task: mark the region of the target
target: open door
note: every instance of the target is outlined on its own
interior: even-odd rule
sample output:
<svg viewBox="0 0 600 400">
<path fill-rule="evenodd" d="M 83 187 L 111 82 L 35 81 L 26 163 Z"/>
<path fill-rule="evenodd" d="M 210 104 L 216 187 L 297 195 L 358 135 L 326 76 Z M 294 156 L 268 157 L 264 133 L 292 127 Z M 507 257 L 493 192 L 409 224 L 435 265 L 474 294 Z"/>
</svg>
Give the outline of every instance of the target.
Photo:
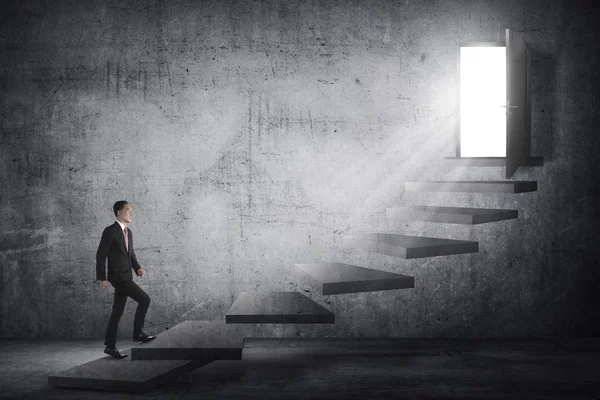
<svg viewBox="0 0 600 400">
<path fill-rule="evenodd" d="M 459 98 L 458 109 L 459 113 L 457 157 L 479 158 L 484 157 L 506 157 L 506 119 L 505 106 L 507 97 L 506 90 L 506 50 L 504 42 L 471 42 L 459 44 Z"/>
<path fill-rule="evenodd" d="M 506 28 L 506 93 L 507 97 L 506 104 L 506 179 L 510 178 L 521 165 L 525 165 L 526 159 L 529 154 L 530 128 L 528 102 L 528 87 L 527 50 L 526 43 L 521 38 Z"/>
</svg>

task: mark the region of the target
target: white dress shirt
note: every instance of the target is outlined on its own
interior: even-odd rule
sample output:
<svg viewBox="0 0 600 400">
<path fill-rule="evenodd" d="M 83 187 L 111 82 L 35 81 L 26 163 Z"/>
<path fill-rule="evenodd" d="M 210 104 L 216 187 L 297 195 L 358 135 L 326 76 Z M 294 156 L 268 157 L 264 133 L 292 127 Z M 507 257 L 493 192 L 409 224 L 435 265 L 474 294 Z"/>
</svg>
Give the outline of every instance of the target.
<svg viewBox="0 0 600 400">
<path fill-rule="evenodd" d="M 116 222 L 118 222 L 121 227 L 122 231 L 124 231 L 126 227 L 126 225 L 125 225 L 119 221 L 117 219 Z M 124 232 L 123 232 L 124 234 L 126 233 Z"/>
</svg>

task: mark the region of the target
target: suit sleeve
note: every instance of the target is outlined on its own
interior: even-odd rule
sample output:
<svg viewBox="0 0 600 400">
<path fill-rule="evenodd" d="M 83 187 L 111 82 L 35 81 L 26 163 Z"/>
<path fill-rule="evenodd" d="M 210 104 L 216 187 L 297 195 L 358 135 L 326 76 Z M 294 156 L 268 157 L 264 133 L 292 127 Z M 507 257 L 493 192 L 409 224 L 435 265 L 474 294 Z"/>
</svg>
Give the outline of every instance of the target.
<svg viewBox="0 0 600 400">
<path fill-rule="evenodd" d="M 111 244 L 112 240 L 112 229 L 106 228 L 103 232 L 99 246 L 96 255 L 96 281 L 102 281 L 106 280 L 106 269 L 105 264 Z"/>
<path fill-rule="evenodd" d="M 131 253 L 132 267 L 136 273 L 137 276 L 137 270 L 141 269 L 141 267 L 138 262 L 135 254 L 133 242 L 133 235 L 130 229 L 129 232 L 129 233 L 131 241 Z"/>
</svg>

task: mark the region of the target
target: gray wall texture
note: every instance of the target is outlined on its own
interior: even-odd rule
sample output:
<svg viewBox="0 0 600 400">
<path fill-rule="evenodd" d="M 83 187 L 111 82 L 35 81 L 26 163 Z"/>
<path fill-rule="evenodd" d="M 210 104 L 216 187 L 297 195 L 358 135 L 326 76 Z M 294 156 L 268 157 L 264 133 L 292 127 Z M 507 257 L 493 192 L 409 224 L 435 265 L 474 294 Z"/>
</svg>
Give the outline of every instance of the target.
<svg viewBox="0 0 600 400">
<path fill-rule="evenodd" d="M 147 276 L 133 279 L 152 297 L 145 330 L 156 333 L 187 319 L 222 319 L 240 291 L 298 290 L 336 313 L 335 325 L 249 325 L 248 336 L 537 337 L 597 334 L 598 272 L 598 140 L 600 83 L 598 13 L 589 3 L 568 1 L 413 1 L 115 1 L 2 2 L 0 33 L 0 132 L 1 136 L 0 239 L 1 337 L 103 337 L 112 302 L 113 288 L 101 289 L 95 281 L 95 254 L 103 228 L 113 223 L 112 203 L 123 198 L 132 203 L 136 254 Z M 453 179 L 504 180 L 504 168 L 451 168 L 442 159 L 454 155 L 457 93 L 457 43 L 464 41 L 503 41 L 506 27 L 522 33 L 532 52 L 532 155 L 545 157 L 543 168 L 521 168 L 512 179 L 538 181 L 539 191 L 525 194 L 429 194 L 404 192 L 405 181 Z M 304 282 L 293 264 L 337 261 L 415 276 L 415 289 L 330 296 L 322 296 Z M 480 241 L 480 253 L 409 260 L 343 247 L 342 236 L 379 231 Z M 387 222 L 385 208 L 416 204 L 510 208 L 519 208 L 519 219 L 476 226 Z M 118 334 L 130 335 L 136 303 L 130 298 Z"/>
</svg>

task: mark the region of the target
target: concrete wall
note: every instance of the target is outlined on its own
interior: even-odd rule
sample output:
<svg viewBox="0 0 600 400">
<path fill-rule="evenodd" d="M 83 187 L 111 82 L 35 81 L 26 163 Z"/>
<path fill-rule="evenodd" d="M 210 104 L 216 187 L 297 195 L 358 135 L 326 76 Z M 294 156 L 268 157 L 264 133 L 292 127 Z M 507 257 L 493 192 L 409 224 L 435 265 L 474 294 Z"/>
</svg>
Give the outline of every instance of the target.
<svg viewBox="0 0 600 400">
<path fill-rule="evenodd" d="M 0 238 L 1 337 L 103 337 L 114 293 L 95 284 L 95 254 L 103 227 L 113 223 L 112 204 L 127 199 L 135 208 L 132 225 L 138 258 L 148 273 L 135 281 L 152 297 L 145 330 L 156 333 L 186 319 L 222 319 L 240 291 L 298 290 L 336 312 L 335 325 L 265 325 L 246 328 L 251 336 L 541 336 L 594 334 L 598 283 L 598 101 L 599 83 L 597 13 L 583 3 L 560 1 L 219 1 L 116 1 L 3 2 L 0 30 L 0 131 L 1 135 Z M 517 195 L 404 193 L 404 182 L 427 179 L 504 180 L 504 168 L 452 169 L 441 160 L 453 154 L 456 95 L 456 46 L 459 41 L 502 41 L 506 27 L 521 32 L 533 51 L 533 155 L 545 157 L 545 167 L 519 170 L 513 178 L 538 180 L 539 192 Z M 304 284 L 292 264 L 337 261 L 415 276 L 415 289 L 323 297 Z M 342 236 L 377 230 L 481 241 L 479 254 L 405 260 L 343 247 Z M 520 219 L 474 227 L 385 221 L 385 207 L 414 204 L 519 208 Z M 120 325 L 120 335 L 130 335 L 136 303 L 130 299 Z"/>
</svg>

